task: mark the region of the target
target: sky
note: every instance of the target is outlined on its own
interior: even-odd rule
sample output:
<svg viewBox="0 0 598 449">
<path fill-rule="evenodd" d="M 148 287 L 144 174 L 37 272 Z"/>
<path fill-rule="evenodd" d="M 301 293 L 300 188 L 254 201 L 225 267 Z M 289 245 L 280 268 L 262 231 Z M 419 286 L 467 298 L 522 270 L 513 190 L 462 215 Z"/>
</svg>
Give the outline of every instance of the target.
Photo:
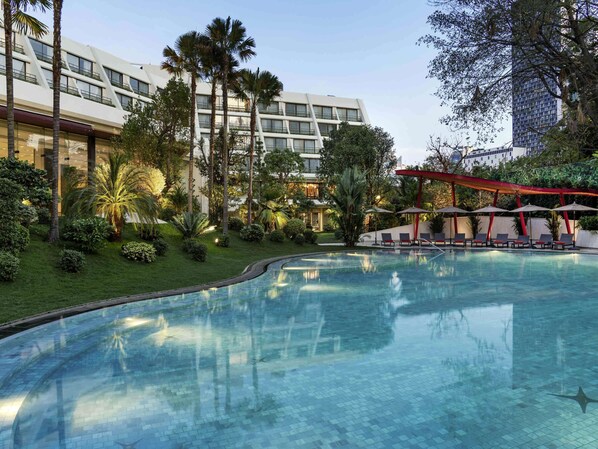
<svg viewBox="0 0 598 449">
<path fill-rule="evenodd" d="M 203 31 L 213 18 L 230 16 L 243 22 L 249 35 L 255 39 L 257 56 L 242 66 L 254 69 L 258 67 L 276 74 L 283 83 L 285 91 L 297 92 L 363 99 L 372 125 L 381 127 L 393 136 L 397 155 L 407 164 L 420 163 L 426 156 L 426 143 L 430 136 L 449 137 L 452 132 L 438 121 L 448 111 L 434 94 L 439 82 L 428 77 L 428 65 L 436 50 L 417 45 L 418 38 L 431 31 L 426 21 L 433 8 L 424 0 L 223 0 L 215 1 L 193 0 L 64 0 L 62 32 L 65 37 L 102 49 L 131 62 L 159 64 L 162 60 L 162 50 L 167 44 L 172 46 L 178 36 L 190 30 Z M 504 123 L 505 129 L 489 146 L 499 146 L 511 140 L 509 123 Z M 50 25 L 51 17 L 47 14 L 43 20 Z"/>
</svg>

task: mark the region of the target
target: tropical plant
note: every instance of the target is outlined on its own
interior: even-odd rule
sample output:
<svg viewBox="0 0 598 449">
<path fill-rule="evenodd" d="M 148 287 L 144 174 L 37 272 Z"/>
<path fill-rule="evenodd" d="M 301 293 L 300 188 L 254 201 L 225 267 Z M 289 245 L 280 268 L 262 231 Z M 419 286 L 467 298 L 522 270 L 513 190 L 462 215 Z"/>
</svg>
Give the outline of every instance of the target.
<svg viewBox="0 0 598 449">
<path fill-rule="evenodd" d="M 598 215 L 593 215 L 595 216 L 585 216 L 580 218 L 579 222 L 579 226 L 584 230 L 590 231 L 594 233 L 598 232 Z"/>
<path fill-rule="evenodd" d="M 176 185 L 166 196 L 173 208 L 178 214 L 182 213 L 184 209 L 187 204 L 188 199 L 188 195 L 186 191 L 180 185 Z"/>
<path fill-rule="evenodd" d="M 519 217 L 514 217 L 513 219 L 512 228 L 516 233 L 518 235 L 523 235 L 523 227 L 521 221 Z"/>
<path fill-rule="evenodd" d="M 478 235 L 481 225 L 481 220 L 477 215 L 471 214 L 469 215 L 468 216 L 468 222 L 471 232 L 474 237 Z"/>
<path fill-rule="evenodd" d="M 432 234 L 441 233 L 444 231 L 444 219 L 443 215 L 438 213 L 434 213 L 433 215 L 432 213 L 429 222 L 429 227 L 430 231 Z"/>
<path fill-rule="evenodd" d="M 0 178 L 11 180 L 20 186 L 23 190 L 21 199 L 27 203 L 32 205 L 38 209 L 46 209 L 50 205 L 51 197 L 50 188 L 45 170 L 36 169 L 33 164 L 22 160 L 4 158 L 0 158 Z"/>
<path fill-rule="evenodd" d="M 358 240 L 363 228 L 365 216 L 364 208 L 364 204 L 367 187 L 366 178 L 356 166 L 351 168 L 346 168 L 341 176 L 335 182 L 336 187 L 334 191 L 329 193 L 338 212 L 338 221 L 339 227 L 342 233 L 345 245 L 349 247 L 354 247 Z"/>
<path fill-rule="evenodd" d="M 223 234 L 228 233 L 228 150 L 227 146 L 228 120 L 228 94 L 230 74 L 234 69 L 238 61 L 246 61 L 255 55 L 254 49 L 255 45 L 253 38 L 246 36 L 246 30 L 241 21 L 232 20 L 229 15 L 228 19 L 216 18 L 207 27 L 205 34 L 211 43 L 211 47 L 219 57 L 219 79 L 222 85 L 224 134 L 223 143 L 223 165 L 222 169 L 223 179 Z"/>
<path fill-rule="evenodd" d="M 74 197 L 73 192 L 85 185 L 86 177 L 83 171 L 71 166 L 67 166 L 62 169 L 61 184 L 61 194 L 62 198 L 61 207 L 63 215 L 70 218 L 74 218 L 74 214 L 76 209 L 72 203 Z"/>
<path fill-rule="evenodd" d="M 209 220 L 207 215 L 203 213 L 189 212 L 185 212 L 174 217 L 172 223 L 177 230 L 182 234 L 183 238 L 188 239 L 196 237 L 202 234 L 209 226 Z"/>
<path fill-rule="evenodd" d="M 247 203 L 248 207 L 247 218 L 247 223 L 251 225 L 252 217 L 253 185 L 254 157 L 257 105 L 261 104 L 267 107 L 276 97 L 280 96 L 283 89 L 283 85 L 277 77 L 268 71 L 260 72 L 259 67 L 255 72 L 247 69 L 244 69 L 240 71 L 233 87 L 234 92 L 239 99 L 249 102 L 250 108 L 250 134 L 249 157 L 249 185 L 247 195 Z"/>
<path fill-rule="evenodd" d="M 111 228 L 107 221 L 101 217 L 91 217 L 72 220 L 66 224 L 63 232 L 63 236 L 65 240 L 75 243 L 79 249 L 87 253 L 95 253 L 106 245 L 106 240 L 110 234 Z"/>
<path fill-rule="evenodd" d="M 124 155 L 118 152 L 110 153 L 108 162 L 99 165 L 94 171 L 90 185 L 74 192 L 75 198 L 74 202 L 80 212 L 92 215 L 97 214 L 104 216 L 112 228 L 114 240 L 121 240 L 122 232 L 127 216 L 131 219 L 136 230 L 140 226 L 151 226 L 155 224 L 158 213 L 157 203 L 153 197 L 148 191 L 146 171 L 141 167 L 128 163 Z"/>
<path fill-rule="evenodd" d="M 261 204 L 261 210 L 259 214 L 258 221 L 269 231 L 283 228 L 287 224 L 288 218 L 285 205 L 271 200 Z"/>
<path fill-rule="evenodd" d="M 83 270 L 86 264 L 85 256 L 82 252 L 68 249 L 63 249 L 59 256 L 58 267 L 63 271 L 70 273 L 77 273 Z"/>
<path fill-rule="evenodd" d="M 161 67 L 171 73 L 180 77 L 185 72 L 191 79 L 191 97 L 190 120 L 190 142 L 189 157 L 188 190 L 189 195 L 188 202 L 188 212 L 193 212 L 193 203 L 194 177 L 193 173 L 195 140 L 196 102 L 197 80 L 201 77 L 203 72 L 202 59 L 202 39 L 200 34 L 195 31 L 190 31 L 178 37 L 174 48 L 167 46 L 163 51 L 164 60 Z"/>
<path fill-rule="evenodd" d="M 135 261 L 146 263 L 153 263 L 156 259 L 156 251 L 155 247 L 151 244 L 142 242 L 128 242 L 121 247 L 121 255 L 126 258 L 130 260 Z"/>
<path fill-rule="evenodd" d="M 14 84 L 13 61 L 13 47 L 14 43 L 13 34 L 15 30 L 20 33 L 25 34 L 29 34 L 38 38 L 47 33 L 48 27 L 39 20 L 27 13 L 28 9 L 44 11 L 52 6 L 52 0 L 2 0 L 2 7 L 3 11 L 2 24 L 4 32 L 6 87 L 7 124 L 8 158 L 15 159 L 15 148 L 14 133 L 15 129 L 14 112 Z"/>
<path fill-rule="evenodd" d="M 561 216 L 555 211 L 550 211 L 549 216 L 545 220 L 546 226 L 550 232 L 552 237 L 555 242 L 559 240 L 561 224 Z"/>
<path fill-rule="evenodd" d="M 23 189 L 16 183 L 8 179 L 0 178 L 0 251 L 6 251 L 15 254 L 21 250 L 22 242 L 22 227 L 19 223 L 20 219 L 20 215 L 21 199 L 23 195 Z"/>
</svg>

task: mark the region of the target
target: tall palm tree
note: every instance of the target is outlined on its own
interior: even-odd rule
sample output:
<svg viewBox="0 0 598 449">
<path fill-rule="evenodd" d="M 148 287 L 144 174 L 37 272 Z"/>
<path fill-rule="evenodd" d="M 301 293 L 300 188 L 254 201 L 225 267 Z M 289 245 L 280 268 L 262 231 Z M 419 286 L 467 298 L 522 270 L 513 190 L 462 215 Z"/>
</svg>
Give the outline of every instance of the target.
<svg viewBox="0 0 598 449">
<path fill-rule="evenodd" d="M 252 217 L 253 187 L 253 174 L 255 141 L 255 136 L 257 109 L 257 105 L 260 103 L 267 107 L 273 101 L 275 97 L 280 96 L 283 89 L 283 84 L 277 77 L 268 71 L 260 72 L 259 68 L 254 72 L 245 68 L 240 71 L 233 89 L 238 98 L 250 102 L 250 137 L 249 160 L 249 183 L 247 199 L 248 205 L 247 223 L 251 225 Z"/>
<path fill-rule="evenodd" d="M 60 125 L 61 63 L 62 59 L 61 54 L 61 21 L 63 0 L 53 0 L 53 58 L 52 67 L 53 77 L 52 81 L 53 89 L 53 117 L 52 172 L 52 195 L 51 218 L 51 224 L 49 238 L 49 242 L 53 243 L 59 240 L 58 202 L 59 202 L 58 182 L 59 178 L 59 143 Z"/>
<path fill-rule="evenodd" d="M 194 178 L 193 174 L 194 164 L 195 130 L 196 116 L 196 102 L 197 80 L 201 77 L 203 72 L 202 59 L 202 39 L 200 33 L 194 31 L 190 31 L 178 37 L 173 48 L 168 45 L 163 51 L 163 55 L 166 60 L 162 62 L 161 67 L 170 73 L 180 77 L 183 73 L 187 73 L 191 79 L 191 100 L 190 123 L 190 143 L 188 193 L 188 211 L 193 212 L 193 198 Z"/>
<path fill-rule="evenodd" d="M 21 33 L 28 33 L 35 37 L 39 37 L 47 33 L 48 29 L 41 21 L 26 13 L 28 8 L 36 9 L 44 11 L 52 6 L 52 0 L 0 0 L 3 9 L 2 24 L 4 28 L 5 50 L 7 113 L 8 158 L 15 159 L 15 153 L 14 132 L 15 128 L 14 115 L 14 87 L 13 64 L 13 34 L 14 30 Z"/>
<path fill-rule="evenodd" d="M 212 23 L 207 26 L 206 35 L 214 45 L 220 58 L 220 72 L 219 76 L 222 88 L 223 104 L 223 121 L 224 128 L 222 168 L 223 172 L 223 232 L 225 235 L 228 231 L 228 150 L 227 146 L 228 140 L 227 136 L 228 130 L 228 92 L 230 75 L 238 61 L 246 61 L 255 55 L 255 43 L 253 38 L 246 36 L 246 30 L 241 21 L 237 20 L 232 20 L 229 15 L 228 19 L 217 18 L 213 19 Z"/>
<path fill-rule="evenodd" d="M 354 247 L 357 242 L 362 231 L 365 217 L 364 210 L 365 197 L 367 185 L 365 177 L 356 166 L 351 168 L 346 168 L 335 184 L 335 188 L 334 192 L 330 192 L 330 196 L 334 203 L 338 214 L 338 224 L 343 233 L 345 245 L 349 247 Z"/>
</svg>

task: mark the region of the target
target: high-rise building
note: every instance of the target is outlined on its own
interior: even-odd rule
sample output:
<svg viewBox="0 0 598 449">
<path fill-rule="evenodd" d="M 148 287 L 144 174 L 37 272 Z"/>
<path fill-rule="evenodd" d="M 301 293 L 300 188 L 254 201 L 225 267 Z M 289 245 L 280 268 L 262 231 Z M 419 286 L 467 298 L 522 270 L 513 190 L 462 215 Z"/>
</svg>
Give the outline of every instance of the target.
<svg viewBox="0 0 598 449">
<path fill-rule="evenodd" d="M 118 135 L 127 115 L 127 106 L 133 102 L 150 102 L 152 94 L 167 84 L 171 75 L 157 66 L 134 64 L 102 50 L 63 37 L 62 41 L 61 116 L 60 167 L 72 166 L 86 173 L 112 151 L 111 138 Z M 323 226 L 325 205 L 319 202 L 320 193 L 316 175 L 319 165 L 319 152 L 330 132 L 344 121 L 356 126 L 370 123 L 362 100 L 324 95 L 284 92 L 267 107 L 260 106 L 258 111 L 256 140 L 261 141 L 265 150 L 288 148 L 301 155 L 304 163 L 305 190 L 308 197 L 314 199 L 317 207 L 306 217 L 306 221 L 319 228 Z M 51 171 L 52 131 L 52 47 L 51 36 L 37 39 L 23 34 L 16 34 L 14 43 L 15 141 L 17 158 L 30 161 L 37 167 Z M 204 138 L 208 149 L 211 95 L 210 84 L 198 83 L 196 139 Z M 0 157 L 7 157 L 6 90 L 4 42 L 0 40 L 0 101 L 5 104 L 0 104 Z M 249 105 L 233 96 L 229 97 L 229 128 L 247 137 L 249 133 Z M 217 127 L 223 125 L 222 94 L 218 92 L 216 118 Z M 196 195 L 205 182 L 197 172 Z M 203 197 L 202 207 L 207 210 L 207 200 Z"/>
</svg>

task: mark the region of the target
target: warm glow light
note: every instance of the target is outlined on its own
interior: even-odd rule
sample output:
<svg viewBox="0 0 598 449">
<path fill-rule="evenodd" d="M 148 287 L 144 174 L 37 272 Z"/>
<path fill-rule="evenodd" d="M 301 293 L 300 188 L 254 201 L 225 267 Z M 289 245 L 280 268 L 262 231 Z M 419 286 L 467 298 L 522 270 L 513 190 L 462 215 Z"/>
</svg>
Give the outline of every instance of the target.
<svg viewBox="0 0 598 449">
<path fill-rule="evenodd" d="M 219 240 L 217 237 L 214 241 L 217 245 L 218 244 Z"/>
<path fill-rule="evenodd" d="M 279 287 L 284 287 L 290 285 L 287 283 L 282 283 L 278 282 L 280 283 L 275 283 L 274 286 Z"/>
<path fill-rule="evenodd" d="M 143 318 L 132 317 L 128 317 L 123 320 L 124 324 L 125 327 L 130 328 L 139 326 L 147 324 L 152 322 L 152 320 Z"/>
<path fill-rule="evenodd" d="M 7 419 L 14 419 L 16 416 L 26 396 L 18 396 L 0 399 L 0 419 L 4 418 Z"/>
</svg>

